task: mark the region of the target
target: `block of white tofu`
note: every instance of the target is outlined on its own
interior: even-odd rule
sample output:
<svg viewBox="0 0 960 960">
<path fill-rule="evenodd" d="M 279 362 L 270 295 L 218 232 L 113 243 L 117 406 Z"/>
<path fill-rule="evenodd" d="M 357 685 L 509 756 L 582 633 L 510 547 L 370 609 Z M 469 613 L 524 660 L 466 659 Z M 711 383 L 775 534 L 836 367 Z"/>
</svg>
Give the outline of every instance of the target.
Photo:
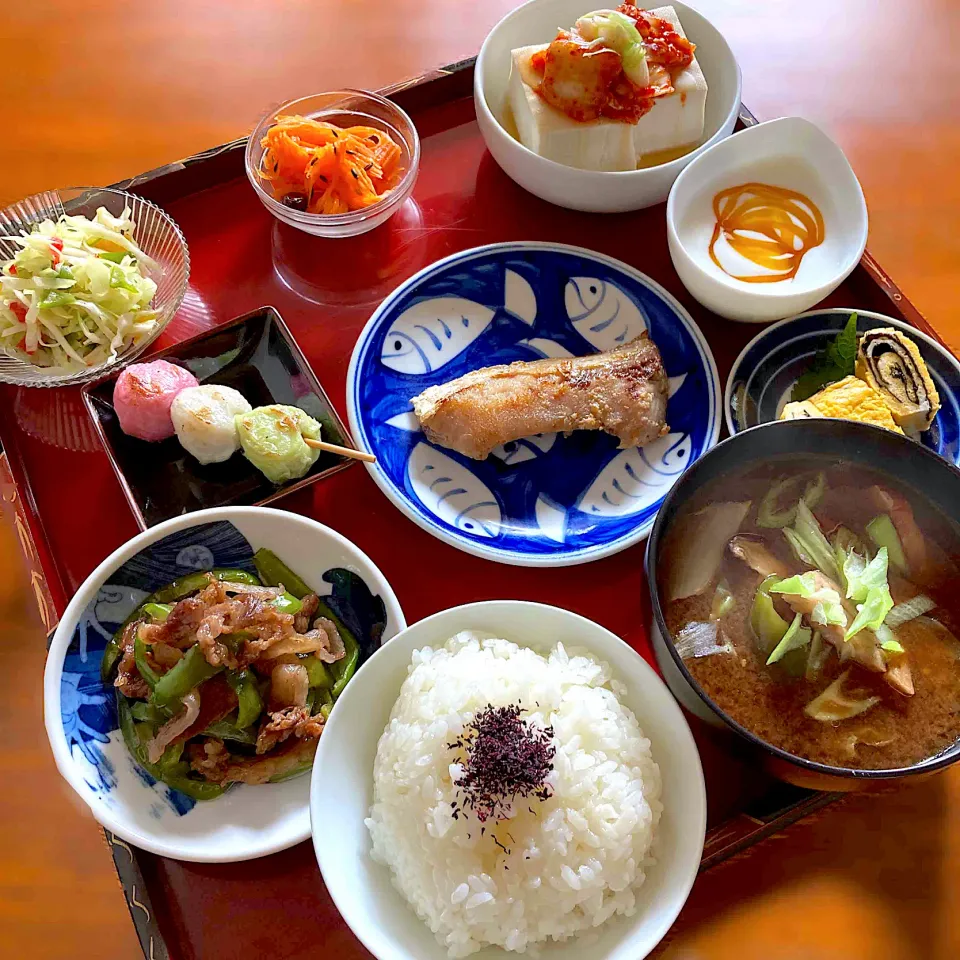
<svg viewBox="0 0 960 960">
<path fill-rule="evenodd" d="M 609 171 L 634 170 L 646 155 L 696 146 L 703 136 L 704 112 L 707 90 L 706 80 L 696 59 L 674 78 L 674 93 L 656 99 L 651 110 L 635 124 L 605 119 L 586 122 L 575 121 L 543 100 L 536 91 L 540 79 L 529 63 L 534 53 L 547 49 L 548 43 L 513 49 L 508 98 L 521 142 L 535 153 L 562 164 L 583 169 Z M 653 15 L 670 23 L 681 36 L 685 35 L 673 7 L 667 6 L 649 11 Z"/>
<path fill-rule="evenodd" d="M 637 165 L 633 125 L 601 119 L 585 122 L 576 121 L 544 101 L 536 91 L 540 79 L 530 65 L 532 55 L 547 48 L 547 43 L 513 50 L 508 96 L 520 141 L 529 149 L 541 156 L 567 166 L 591 170 L 614 171 L 635 169 Z"/>
</svg>

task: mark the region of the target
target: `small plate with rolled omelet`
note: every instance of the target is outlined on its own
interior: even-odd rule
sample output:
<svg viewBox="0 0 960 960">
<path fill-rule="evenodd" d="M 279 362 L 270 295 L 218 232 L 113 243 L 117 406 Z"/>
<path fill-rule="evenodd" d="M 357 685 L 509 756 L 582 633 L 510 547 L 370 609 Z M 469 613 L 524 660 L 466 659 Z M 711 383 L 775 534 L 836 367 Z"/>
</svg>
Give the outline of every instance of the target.
<svg viewBox="0 0 960 960">
<path fill-rule="evenodd" d="M 608 556 L 644 539 L 665 494 L 686 467 L 716 442 L 720 426 L 720 385 L 712 353 L 697 326 L 681 304 L 654 281 L 620 261 L 582 248 L 549 243 L 513 242 L 466 250 L 433 264 L 400 286 L 376 311 L 359 337 L 348 372 L 347 403 L 350 428 L 360 447 L 376 455 L 377 463 L 366 465 L 383 492 L 410 519 L 438 538 L 468 553 L 504 563 L 529 566 L 567 566 Z"/>
<path fill-rule="evenodd" d="M 777 419 L 821 417 L 859 420 L 902 433 L 924 444 L 952 463 L 960 465 L 960 364 L 944 346 L 914 327 L 898 319 L 870 311 L 834 308 L 811 311 L 768 326 L 746 346 L 734 363 L 726 385 L 724 403 L 726 423 L 731 434 Z M 820 361 L 821 372 L 818 378 L 818 353 L 835 342 L 856 313 L 856 337 L 843 352 L 848 367 L 834 373 Z M 795 389 L 803 376 L 809 377 L 805 389 Z"/>
<path fill-rule="evenodd" d="M 139 526 L 144 530 L 169 518 L 202 509 L 231 505 L 262 505 L 350 464 L 347 456 L 309 446 L 317 441 L 355 450 L 352 439 L 281 317 L 273 307 L 264 307 L 151 356 L 147 361 L 83 390 L 85 403 Z"/>
</svg>

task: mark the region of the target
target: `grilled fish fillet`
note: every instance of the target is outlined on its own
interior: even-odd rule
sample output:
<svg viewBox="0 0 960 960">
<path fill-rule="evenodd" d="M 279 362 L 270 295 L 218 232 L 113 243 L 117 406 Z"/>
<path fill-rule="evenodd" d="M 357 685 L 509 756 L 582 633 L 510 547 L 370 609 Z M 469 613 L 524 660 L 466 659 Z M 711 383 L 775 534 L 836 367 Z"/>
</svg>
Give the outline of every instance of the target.
<svg viewBox="0 0 960 960">
<path fill-rule="evenodd" d="M 431 387 L 412 399 L 414 411 L 429 440 L 481 461 L 498 445 L 539 433 L 579 430 L 603 430 L 619 438 L 621 448 L 643 445 L 667 433 L 666 412 L 669 385 L 658 348 L 645 334 L 615 351 L 581 357 L 520 362 L 478 369 L 447 383 Z"/>
</svg>

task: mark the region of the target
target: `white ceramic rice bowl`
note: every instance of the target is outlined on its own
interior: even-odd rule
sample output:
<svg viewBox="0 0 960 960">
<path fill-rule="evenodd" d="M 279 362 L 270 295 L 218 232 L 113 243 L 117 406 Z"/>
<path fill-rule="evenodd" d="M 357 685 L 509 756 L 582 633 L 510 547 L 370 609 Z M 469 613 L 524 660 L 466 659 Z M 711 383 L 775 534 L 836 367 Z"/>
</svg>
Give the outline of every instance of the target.
<svg viewBox="0 0 960 960">
<path fill-rule="evenodd" d="M 311 819 L 317 860 L 332 898 L 351 929 L 378 960 L 445 960 L 447 952 L 392 884 L 388 868 L 370 859 L 371 840 L 364 820 L 373 801 L 373 767 L 378 743 L 403 682 L 415 648 L 441 645 L 460 631 L 469 630 L 546 651 L 560 640 L 565 646 L 587 648 L 596 659 L 606 661 L 629 690 L 623 702 L 635 713 L 661 771 L 663 810 L 652 848 L 658 863 L 646 870 L 646 880 L 638 890 L 638 909 L 630 918 L 620 917 L 563 943 L 549 943 L 542 948 L 542 957 L 554 960 L 642 960 L 663 937 L 684 904 L 697 873 L 702 852 L 706 817 L 705 787 L 697 749 L 682 712 L 657 674 L 632 648 L 606 629 L 567 610 L 523 601 L 488 601 L 445 610 L 408 628 L 379 650 L 361 669 L 338 702 L 317 753 L 311 792 Z M 479 960 L 493 960 L 511 955 L 499 948 L 490 947 L 471 955 Z"/>
</svg>

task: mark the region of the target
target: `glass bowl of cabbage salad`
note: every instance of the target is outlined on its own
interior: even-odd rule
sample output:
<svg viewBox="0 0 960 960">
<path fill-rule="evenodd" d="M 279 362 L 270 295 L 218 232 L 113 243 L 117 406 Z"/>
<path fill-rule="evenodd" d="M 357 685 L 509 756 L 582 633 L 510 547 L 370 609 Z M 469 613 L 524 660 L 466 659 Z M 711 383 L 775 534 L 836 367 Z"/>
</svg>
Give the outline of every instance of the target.
<svg viewBox="0 0 960 960">
<path fill-rule="evenodd" d="M 157 206 L 135 195 L 111 188 L 82 187 L 48 191 L 26 198 L 0 212 L 0 382 L 51 387 L 90 382 L 137 358 L 155 340 L 176 312 L 186 292 L 189 273 L 189 255 L 184 237 L 175 222 Z"/>
</svg>

